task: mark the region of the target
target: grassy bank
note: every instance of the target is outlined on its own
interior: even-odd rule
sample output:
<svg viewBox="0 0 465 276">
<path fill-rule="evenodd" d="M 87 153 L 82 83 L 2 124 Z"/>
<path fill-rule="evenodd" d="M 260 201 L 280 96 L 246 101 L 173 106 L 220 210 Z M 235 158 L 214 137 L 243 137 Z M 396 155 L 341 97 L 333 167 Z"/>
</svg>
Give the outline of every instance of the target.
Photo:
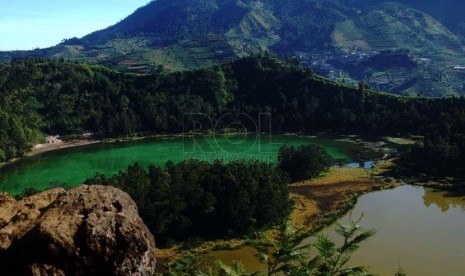
<svg viewBox="0 0 465 276">
<path fill-rule="evenodd" d="M 382 175 L 391 164 L 388 161 L 379 163 L 371 170 L 367 170 L 360 168 L 331 168 L 327 173 L 316 179 L 292 184 L 290 187 L 291 193 L 296 203 L 295 209 L 290 217 L 297 228 L 302 228 L 309 231 L 316 232 L 329 225 L 352 209 L 356 203 L 359 196 L 369 192 L 396 187 L 400 184 L 392 179 L 384 178 Z"/>
<path fill-rule="evenodd" d="M 368 192 L 397 187 L 400 183 L 384 177 L 384 173 L 389 170 L 393 163 L 388 161 L 378 163 L 372 170 L 367 170 L 360 168 L 333 168 L 316 179 L 312 180 L 294 183 L 290 185 L 291 197 L 295 202 L 295 208 L 291 215 L 291 219 L 295 226 L 313 232 L 317 232 L 328 226 L 351 210 L 355 206 L 358 197 Z M 195 241 L 167 249 L 157 249 L 156 254 L 160 270 L 173 260 L 181 256 L 187 250 L 191 250 L 199 254 L 219 250 L 232 250 L 241 248 L 248 245 L 250 240 L 259 237 L 267 241 L 274 234 L 273 230 L 265 230 L 250 237 L 245 237 L 233 239 L 220 240 L 204 242 L 200 241 Z"/>
</svg>

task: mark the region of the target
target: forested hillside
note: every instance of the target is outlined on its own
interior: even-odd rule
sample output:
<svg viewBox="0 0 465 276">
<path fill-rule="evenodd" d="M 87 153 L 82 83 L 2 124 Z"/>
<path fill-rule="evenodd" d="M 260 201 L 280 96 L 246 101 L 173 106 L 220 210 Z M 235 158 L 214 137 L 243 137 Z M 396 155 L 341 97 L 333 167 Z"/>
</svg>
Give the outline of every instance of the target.
<svg viewBox="0 0 465 276">
<path fill-rule="evenodd" d="M 14 71 L 9 67 L 0 67 L 0 162 L 14 158 L 18 156 L 22 156 L 29 147 L 43 139 L 41 131 L 39 131 L 44 127 L 42 118 L 39 114 L 40 105 L 33 87 L 23 84 L 32 77 L 27 72 L 26 64 L 18 64 Z"/>
<path fill-rule="evenodd" d="M 334 80 L 350 83 L 364 81 L 377 88 L 397 94 L 436 96 L 465 94 L 462 82 L 465 72 L 462 67 L 465 63 L 464 39 L 465 28 L 454 11 L 448 18 L 440 10 L 459 10 L 461 4 L 448 5 L 454 1 L 418 1 L 402 0 L 391 2 L 376 0 L 288 0 L 284 1 L 270 0 L 188 0 L 158 0 L 149 3 L 114 25 L 81 38 L 67 39 L 55 47 L 30 51 L 0 52 L 0 61 L 7 62 L 15 58 L 31 57 L 36 58 L 53 57 L 106 65 L 120 71 L 149 74 L 161 65 L 172 71 L 200 68 L 220 64 L 265 50 L 271 51 L 280 56 L 290 55 L 299 58 L 303 64 Z M 406 55 L 406 60 L 399 60 L 390 53 L 397 50 Z M 387 60 L 388 66 L 378 61 Z"/>
<path fill-rule="evenodd" d="M 177 133 L 189 130 L 184 128 L 184 113 L 206 113 L 215 120 L 227 113 L 232 113 L 219 124 L 220 130 L 245 113 L 258 120 L 260 112 L 272 114 L 271 127 L 273 132 L 320 132 L 373 134 L 380 135 L 388 134 L 399 135 L 415 134 L 447 137 L 453 133 L 462 133 L 465 128 L 465 98 L 432 99 L 399 97 L 370 91 L 362 85 L 356 89 L 332 82 L 303 69 L 293 60 L 283 63 L 274 58 L 263 56 L 256 56 L 235 61 L 224 65 L 186 72 L 170 73 L 159 71 L 151 75 L 141 76 L 120 73 L 104 67 L 54 60 L 19 60 L 0 68 L 0 122 L 2 126 L 0 140 L 1 160 L 5 161 L 23 154 L 24 150 L 41 138 L 40 133 L 61 135 L 86 132 L 93 132 L 99 137 L 119 137 L 148 133 Z"/>
</svg>

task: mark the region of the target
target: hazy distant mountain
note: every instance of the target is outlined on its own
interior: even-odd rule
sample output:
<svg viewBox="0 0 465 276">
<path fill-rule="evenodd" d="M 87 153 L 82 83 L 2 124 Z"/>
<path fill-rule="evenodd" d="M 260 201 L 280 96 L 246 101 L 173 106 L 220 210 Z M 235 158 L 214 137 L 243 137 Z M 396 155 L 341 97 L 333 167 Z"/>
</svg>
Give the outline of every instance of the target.
<svg viewBox="0 0 465 276">
<path fill-rule="evenodd" d="M 71 39 L 51 48 L 32 51 L 0 53 L 0 60 L 6 61 L 13 57 L 27 56 L 50 57 L 61 57 L 111 65 L 119 69 L 137 72 L 148 72 L 160 65 L 172 70 L 199 67 L 214 64 L 262 50 L 270 50 L 280 55 L 290 54 L 301 59 L 302 63 L 336 80 L 356 83 L 363 80 L 378 88 L 398 93 L 422 93 L 429 95 L 461 94 L 465 92 L 461 80 L 465 72 L 461 69 L 465 62 L 465 53 L 461 35 L 465 33 L 465 25 L 461 25 L 460 7 L 465 8 L 465 3 L 450 0 L 436 1 L 400 0 L 394 4 L 378 0 L 157 0 L 149 3 L 115 25 L 88 35 L 81 39 Z"/>
<path fill-rule="evenodd" d="M 463 16 L 463 12 L 465 9 L 465 1 L 457 0 L 398 0 L 394 2 L 396 2 L 404 4 L 421 11 L 429 14 L 434 17 L 447 27 L 452 30 L 456 30 L 460 25 L 465 24 L 465 17 Z M 381 0 L 346 0 L 345 3 L 354 7 L 361 8 L 368 6 L 372 6 L 384 2 L 388 2 Z"/>
</svg>

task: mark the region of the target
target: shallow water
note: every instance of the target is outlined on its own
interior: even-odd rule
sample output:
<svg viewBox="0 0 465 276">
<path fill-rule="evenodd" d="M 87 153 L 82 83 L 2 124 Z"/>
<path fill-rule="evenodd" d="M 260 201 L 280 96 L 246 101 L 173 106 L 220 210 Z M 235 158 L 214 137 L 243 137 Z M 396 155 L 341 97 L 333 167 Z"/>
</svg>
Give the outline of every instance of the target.
<svg viewBox="0 0 465 276">
<path fill-rule="evenodd" d="M 378 231 L 375 237 L 362 244 L 361 249 L 354 254 L 350 264 L 367 266 L 371 272 L 380 275 L 393 275 L 401 265 L 408 275 L 436 276 L 441 275 L 464 275 L 465 271 L 465 197 L 449 197 L 446 193 L 434 191 L 420 187 L 405 185 L 392 190 L 381 191 L 361 196 L 352 214 L 352 218 L 359 218 L 363 213 L 363 220 L 359 223 L 366 229 L 374 229 Z M 243 248 L 232 252 L 220 251 L 217 256 L 226 263 L 230 264 L 234 258 L 243 260 L 248 270 L 253 271 L 264 268 L 256 261 L 250 248 Z M 323 232 L 337 241 L 341 242 L 331 227 Z M 342 224 L 348 224 L 350 214 L 338 221 Z"/>
<path fill-rule="evenodd" d="M 150 164 L 163 165 L 170 160 L 176 163 L 186 159 L 194 158 L 210 162 L 220 158 L 226 162 L 237 160 L 257 160 L 273 163 L 277 161 L 277 152 L 282 145 L 300 145 L 314 143 L 322 145 L 333 158 L 351 162 L 351 151 L 353 144 L 345 142 L 340 142 L 333 139 L 311 138 L 278 135 L 266 136 L 247 135 L 227 137 L 223 136 L 215 138 L 197 137 L 199 138 L 152 139 L 134 142 L 99 144 L 54 151 L 23 159 L 0 168 L 0 191 L 16 194 L 22 193 L 26 188 L 33 188 L 41 190 L 59 186 L 75 186 L 81 184 L 87 179 L 92 177 L 97 173 L 108 175 L 116 174 L 120 170 L 126 169 L 128 165 L 138 162 L 145 166 Z"/>
<path fill-rule="evenodd" d="M 465 275 L 465 197 L 449 197 L 445 192 L 436 192 L 425 188 L 405 185 L 396 189 L 378 192 L 361 197 L 355 209 L 352 214 L 352 218 L 357 218 L 364 214 L 361 224 L 365 229 L 374 229 L 378 231 L 375 237 L 363 244 L 361 250 L 354 254 L 351 264 L 358 264 L 369 266 L 370 270 L 381 275 L 393 275 L 400 265 L 408 275 Z M 341 224 L 347 224 L 349 217 L 347 216 L 340 220 Z"/>
</svg>

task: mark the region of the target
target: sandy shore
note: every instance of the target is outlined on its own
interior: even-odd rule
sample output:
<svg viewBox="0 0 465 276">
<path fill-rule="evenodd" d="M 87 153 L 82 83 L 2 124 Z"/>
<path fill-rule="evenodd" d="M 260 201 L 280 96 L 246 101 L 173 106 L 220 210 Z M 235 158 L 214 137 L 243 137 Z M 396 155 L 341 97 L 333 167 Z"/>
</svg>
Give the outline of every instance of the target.
<svg viewBox="0 0 465 276">
<path fill-rule="evenodd" d="M 123 138 L 114 138 L 102 140 L 88 139 L 81 139 L 70 142 L 66 142 L 60 139 L 59 136 L 50 136 L 46 137 L 46 141 L 42 144 L 38 144 L 32 147 L 25 155 L 25 157 L 30 157 L 42 153 L 61 149 L 75 147 L 90 145 L 100 143 L 110 143 L 132 141 L 136 141 L 148 139 L 173 139 L 185 137 L 193 137 L 193 134 L 187 134 L 179 133 L 177 134 L 160 134 L 144 136 Z M 17 160 L 17 159 L 9 161 L 11 162 Z M 229 135 L 235 135 L 234 133 Z M 89 137 L 91 136 L 87 134 Z M 83 135 L 86 136 L 86 134 Z"/>
<path fill-rule="evenodd" d="M 16 158 L 4 163 L 0 163 L 0 167 L 13 163 L 22 158 L 26 157 L 30 157 L 39 154 L 56 150 L 75 147 L 90 145 L 100 143 L 110 143 L 130 141 L 135 141 L 147 139 L 173 139 L 185 137 L 192 137 L 196 134 L 182 133 L 176 134 L 160 134 L 144 136 L 137 137 L 119 138 L 115 138 L 102 140 L 86 139 L 81 139 L 69 142 L 65 142 L 59 138 L 61 136 L 47 136 L 45 143 L 33 146 L 30 150 L 25 153 L 23 157 Z M 233 133 L 231 134 L 222 134 L 217 136 L 221 136 L 238 135 Z M 83 136 L 88 135 L 90 138 L 90 134 L 84 134 Z"/>
<path fill-rule="evenodd" d="M 89 145 L 94 144 L 102 142 L 98 140 L 78 140 L 70 142 L 64 142 L 63 140 L 59 139 L 59 136 L 48 136 L 45 143 L 36 145 L 29 151 L 24 155 L 27 156 L 33 156 L 42 153 L 55 150 L 73 147 Z"/>
</svg>

